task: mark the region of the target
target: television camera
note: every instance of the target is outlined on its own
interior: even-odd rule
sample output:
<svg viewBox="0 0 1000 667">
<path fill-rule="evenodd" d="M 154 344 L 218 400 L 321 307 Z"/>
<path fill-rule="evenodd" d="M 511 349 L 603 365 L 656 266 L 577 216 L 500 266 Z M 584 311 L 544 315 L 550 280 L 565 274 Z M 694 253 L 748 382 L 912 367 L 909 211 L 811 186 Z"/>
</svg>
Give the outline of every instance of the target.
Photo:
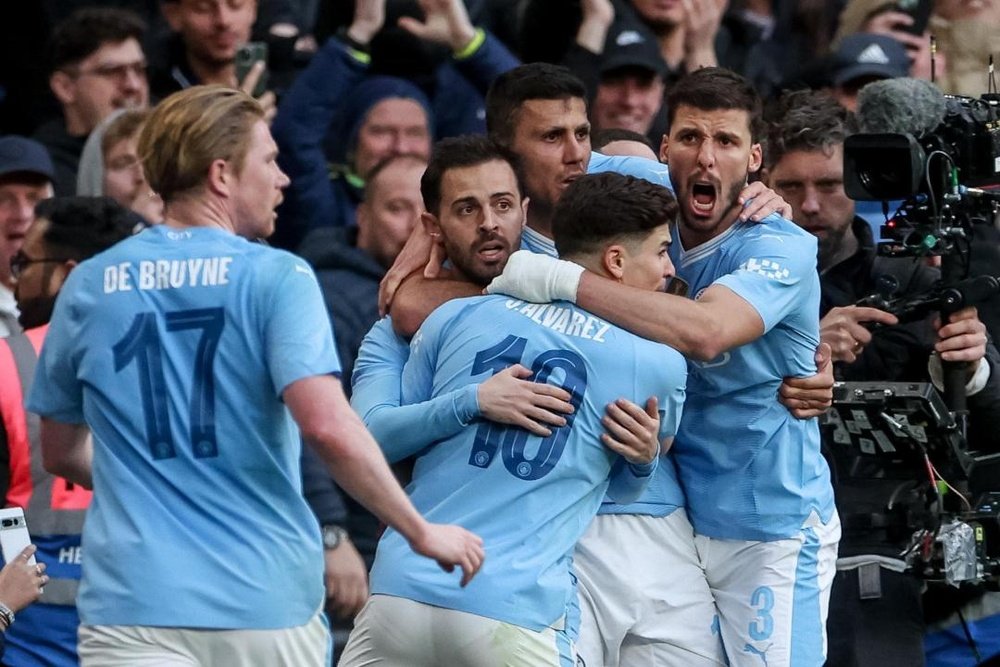
<svg viewBox="0 0 1000 667">
<path fill-rule="evenodd" d="M 993 276 L 969 276 L 969 257 L 977 226 L 994 224 L 1000 210 L 1000 95 L 990 94 L 975 98 L 942 95 L 932 84 L 911 79 L 895 79 L 866 85 L 859 97 L 858 113 L 863 133 L 847 137 L 844 148 L 844 188 L 850 199 L 882 202 L 885 221 L 878 249 L 879 255 L 921 258 L 941 256 L 942 279 L 927 292 L 903 294 L 890 277 L 876 292 L 858 303 L 894 313 L 902 322 L 921 320 L 936 311 L 945 319 L 948 315 L 1000 293 L 1000 282 Z M 1000 479 L 1000 454 L 987 455 L 969 450 L 966 439 L 965 374 L 960 365 L 946 363 L 944 400 L 930 383 L 854 382 L 835 385 L 834 408 L 826 418 L 827 439 L 848 475 L 861 481 L 879 479 L 883 484 L 859 483 L 855 488 L 889 490 L 889 498 L 869 499 L 872 513 L 851 517 L 886 532 L 892 542 L 905 545 L 900 554 L 915 576 L 957 585 L 963 581 L 1000 583 L 1000 494 L 996 480 Z M 899 202 L 891 216 L 889 201 Z"/>
</svg>

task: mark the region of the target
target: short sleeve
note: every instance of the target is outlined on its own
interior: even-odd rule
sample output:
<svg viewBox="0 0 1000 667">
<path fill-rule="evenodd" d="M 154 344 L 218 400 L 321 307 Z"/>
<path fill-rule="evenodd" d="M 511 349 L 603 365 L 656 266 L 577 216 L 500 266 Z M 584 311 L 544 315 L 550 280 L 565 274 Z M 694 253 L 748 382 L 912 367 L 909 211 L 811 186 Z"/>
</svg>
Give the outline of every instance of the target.
<svg viewBox="0 0 1000 667">
<path fill-rule="evenodd" d="M 263 329 L 265 333 L 265 353 L 271 378 L 279 396 L 291 383 L 307 377 L 340 373 L 341 367 L 336 351 L 334 336 L 315 275 L 305 262 L 287 253 L 279 253 L 276 257 L 260 263 L 257 268 L 258 298 L 265 300 L 259 311 L 266 314 Z"/>
<path fill-rule="evenodd" d="M 757 235 L 748 238 L 739 251 L 739 264 L 736 270 L 719 278 L 714 284 L 726 286 L 754 307 L 764 323 L 765 331 L 769 331 L 800 306 L 804 293 L 809 292 L 813 283 L 819 283 L 816 265 L 817 247 L 815 238 L 811 236 L 767 233 L 765 221 Z"/>
</svg>

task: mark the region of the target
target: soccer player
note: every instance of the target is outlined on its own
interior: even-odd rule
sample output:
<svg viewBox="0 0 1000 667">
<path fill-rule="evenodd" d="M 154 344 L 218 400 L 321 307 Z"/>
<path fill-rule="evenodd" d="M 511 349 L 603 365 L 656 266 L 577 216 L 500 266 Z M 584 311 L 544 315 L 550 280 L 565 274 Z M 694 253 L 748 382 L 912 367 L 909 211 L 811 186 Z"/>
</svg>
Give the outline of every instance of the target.
<svg viewBox="0 0 1000 667">
<path fill-rule="evenodd" d="M 568 391 L 574 411 L 546 436 L 478 419 L 419 452 L 410 491 L 415 503 L 438 516 L 463 516 L 483 532 L 491 558 L 469 590 L 456 596 L 443 587 L 438 577 L 407 557 L 392 531 L 382 539 L 372 573 L 372 594 L 343 657 L 348 666 L 373 657 L 388 665 L 560 665 L 575 659 L 572 647 L 574 593 L 569 565 L 572 548 L 597 509 L 611 478 L 622 503 L 635 498 L 643 488 L 625 480 L 650 474 L 639 463 L 656 460 L 656 441 L 672 432 L 683 396 L 684 364 L 677 354 L 560 303 L 532 304 L 502 298 L 476 297 L 452 301 L 434 312 L 415 337 L 402 382 L 404 402 L 418 404 L 476 390 L 482 381 L 516 364 L 525 364 L 538 384 L 553 383 Z M 618 280 L 647 289 L 660 289 L 672 271 L 666 252 L 674 200 L 666 189 L 638 179 L 607 174 L 584 179 L 566 192 L 566 213 L 554 217 L 566 255 Z M 425 174 L 423 188 L 429 228 L 444 241 L 458 277 L 482 284 L 498 271 L 524 218 L 522 200 L 513 170 L 500 156 L 485 160 L 470 149 L 468 140 L 458 140 L 458 148 L 442 141 Z M 631 444 L 633 436 L 616 430 L 605 436 L 604 407 L 621 396 L 655 396 L 663 407 L 658 436 Z M 435 424 L 414 428 L 413 447 L 424 447 Z M 391 457 L 406 455 L 394 441 Z M 365 392 L 356 384 L 354 397 Z"/>
<path fill-rule="evenodd" d="M 193 87 L 160 102 L 140 136 L 140 151 L 151 186 L 164 199 L 166 221 L 76 266 L 58 298 L 28 406 L 42 416 L 42 454 L 47 470 L 95 490 L 83 540 L 87 551 L 79 597 L 81 658 L 84 665 L 205 664 L 258 665 L 329 665 L 327 626 L 322 616 L 323 563 L 319 530 L 300 492 L 299 434 L 325 458 L 339 484 L 400 533 L 412 548 L 448 569 L 461 566 L 467 584 L 484 558 L 480 539 L 460 527 L 430 524 L 415 511 L 341 391 L 333 338 L 314 274 L 299 258 L 248 240 L 269 236 L 287 179 L 275 163 L 276 151 L 259 104 L 244 93 L 219 86 Z"/>
<path fill-rule="evenodd" d="M 760 97 L 742 77 L 718 68 L 704 68 L 689 75 L 673 89 L 668 101 L 670 128 L 661 145 L 661 159 L 668 164 L 680 207 L 677 237 L 670 253 L 694 300 L 629 288 L 570 264 L 532 253 L 516 253 L 489 289 L 532 301 L 567 299 L 640 335 L 669 344 L 690 358 L 688 404 L 674 450 L 701 561 L 719 610 L 719 627 L 730 664 L 821 665 L 825 654 L 825 622 L 840 530 L 826 464 L 821 455 L 816 420 L 797 420 L 775 400 L 783 378 L 816 374 L 814 354 L 819 342 L 818 319 L 819 297 L 815 239 L 789 221 L 774 216 L 758 226 L 740 222 L 739 192 L 761 161 Z"/>
<path fill-rule="evenodd" d="M 557 202 L 570 183 L 586 173 L 612 172 L 631 175 L 671 188 L 668 169 L 657 161 L 629 156 L 613 156 L 592 152 L 585 86 L 567 68 L 546 63 L 528 63 L 508 71 L 494 79 L 487 96 L 486 119 L 489 137 L 496 143 L 516 155 L 520 162 L 526 194 L 531 200 L 522 241 L 522 248 L 551 255 L 555 254 L 552 237 L 551 216 Z M 457 286 L 438 283 L 432 287 L 420 279 L 419 271 L 425 267 L 435 269 L 439 262 L 428 264 L 433 244 L 418 228 L 381 284 L 380 307 L 386 312 L 391 301 L 394 326 L 405 335 L 412 335 L 432 309 L 449 298 L 471 295 Z M 740 194 L 740 220 L 760 220 L 774 211 L 790 214 L 790 209 L 784 201 L 759 181 L 748 185 Z M 404 296 L 400 283 L 407 278 L 409 284 Z M 401 290 L 400 299 L 393 299 L 397 288 Z"/>
</svg>

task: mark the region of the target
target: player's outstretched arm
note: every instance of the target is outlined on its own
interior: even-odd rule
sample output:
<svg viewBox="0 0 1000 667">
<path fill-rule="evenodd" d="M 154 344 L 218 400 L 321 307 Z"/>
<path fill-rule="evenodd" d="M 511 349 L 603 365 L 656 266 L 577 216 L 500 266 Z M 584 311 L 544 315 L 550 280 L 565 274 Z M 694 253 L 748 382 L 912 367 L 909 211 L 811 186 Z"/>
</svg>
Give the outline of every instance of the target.
<svg viewBox="0 0 1000 667">
<path fill-rule="evenodd" d="M 686 356 L 701 360 L 710 360 L 729 349 L 752 341 L 764 334 L 764 322 L 754 307 L 727 287 L 713 284 L 695 301 L 685 298 L 624 285 L 585 270 L 577 264 L 522 250 L 511 255 L 502 275 L 495 278 L 488 287 L 487 292 L 507 294 L 534 303 L 564 300 L 574 302 L 591 313 L 643 337 L 669 345 Z"/>
<path fill-rule="evenodd" d="M 440 306 L 453 299 L 475 296 L 482 293 L 482 288 L 472 283 L 448 278 L 429 277 L 416 273 L 405 279 L 396 292 L 390 310 L 393 326 L 397 334 L 406 338 L 412 337 L 431 313 Z"/>
<path fill-rule="evenodd" d="M 303 378 L 288 385 L 283 392 L 283 398 L 299 427 L 305 442 L 314 448 L 327 464 L 336 482 L 383 522 L 400 532 L 416 552 L 434 559 L 448 572 L 456 566 L 463 570 L 462 586 L 469 582 L 481 566 L 484 556 L 481 538 L 461 527 L 430 524 L 416 510 L 396 480 L 377 445 L 347 401 L 337 378 L 327 375 Z"/>
<path fill-rule="evenodd" d="M 43 466 L 46 471 L 88 489 L 92 489 L 92 471 L 93 445 L 88 427 L 84 424 L 73 424 L 60 422 L 42 417 L 41 422 L 41 441 Z"/>
</svg>

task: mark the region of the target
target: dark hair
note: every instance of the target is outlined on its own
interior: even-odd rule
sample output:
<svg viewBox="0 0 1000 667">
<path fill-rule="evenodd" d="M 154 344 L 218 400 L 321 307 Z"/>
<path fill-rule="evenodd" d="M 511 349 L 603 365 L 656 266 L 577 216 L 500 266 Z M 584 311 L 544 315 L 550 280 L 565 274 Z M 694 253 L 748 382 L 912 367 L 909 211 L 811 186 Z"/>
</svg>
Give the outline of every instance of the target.
<svg viewBox="0 0 1000 667">
<path fill-rule="evenodd" d="M 587 101 L 587 93 L 584 84 L 567 68 L 547 63 L 537 62 L 519 66 L 500 75 L 492 82 L 486 97 L 486 124 L 489 137 L 500 146 L 509 147 L 513 140 L 520 107 L 528 100 L 562 100 L 577 98 Z"/>
<path fill-rule="evenodd" d="M 748 113 L 751 138 L 753 142 L 759 141 L 763 133 L 762 106 L 761 98 L 751 83 L 740 75 L 725 68 L 713 67 L 706 67 L 687 74 L 674 84 L 667 96 L 668 120 L 668 132 L 674 121 L 677 109 L 682 105 L 705 111 L 726 110 L 742 110 Z"/>
<path fill-rule="evenodd" d="M 51 71 L 59 70 L 78 63 L 97 51 L 103 44 L 117 44 L 132 37 L 141 43 L 146 29 L 145 23 L 133 12 L 124 9 L 104 7 L 85 7 L 74 12 L 55 27 L 50 40 L 50 61 Z"/>
<path fill-rule="evenodd" d="M 382 172 L 394 163 L 407 161 L 427 165 L 427 158 L 419 154 L 410 152 L 408 153 L 394 154 L 384 158 L 378 162 L 369 171 L 365 179 L 363 199 L 368 202 L 374 188 L 374 184 Z"/>
<path fill-rule="evenodd" d="M 484 136 L 478 135 L 467 135 L 440 140 L 435 145 L 426 169 L 421 179 L 421 192 L 426 210 L 436 216 L 440 210 L 441 184 L 445 172 L 451 169 L 477 166 L 492 161 L 503 161 L 509 164 L 515 175 L 519 196 L 524 191 L 519 167 L 515 158 L 506 150 Z"/>
<path fill-rule="evenodd" d="M 600 251 L 609 240 L 619 238 L 630 241 L 659 226 L 675 222 L 679 208 L 674 195 L 667 188 L 643 179 L 610 172 L 582 176 L 568 186 L 553 211 L 552 228 L 555 244 L 560 258 Z"/>
<path fill-rule="evenodd" d="M 36 218 L 43 218 L 49 221 L 49 225 L 43 237 L 44 242 L 59 249 L 64 257 L 83 261 L 107 249 L 130 235 L 141 221 L 139 216 L 108 197 L 90 197 L 73 196 L 46 199 L 37 204 L 35 210 Z"/>
<path fill-rule="evenodd" d="M 803 90 L 783 94 L 768 111 L 768 121 L 764 155 L 767 168 L 773 167 L 788 152 L 796 150 L 808 151 L 829 149 L 844 142 L 846 138 L 857 131 L 856 117 L 828 94 L 816 91 Z"/>
<path fill-rule="evenodd" d="M 656 153 L 656 149 L 651 143 L 647 136 L 636 131 L 620 128 L 612 128 L 610 129 L 600 130 L 594 133 L 591 138 L 591 142 L 592 150 L 597 151 L 611 143 L 618 141 L 632 141 L 644 144 Z"/>
</svg>

